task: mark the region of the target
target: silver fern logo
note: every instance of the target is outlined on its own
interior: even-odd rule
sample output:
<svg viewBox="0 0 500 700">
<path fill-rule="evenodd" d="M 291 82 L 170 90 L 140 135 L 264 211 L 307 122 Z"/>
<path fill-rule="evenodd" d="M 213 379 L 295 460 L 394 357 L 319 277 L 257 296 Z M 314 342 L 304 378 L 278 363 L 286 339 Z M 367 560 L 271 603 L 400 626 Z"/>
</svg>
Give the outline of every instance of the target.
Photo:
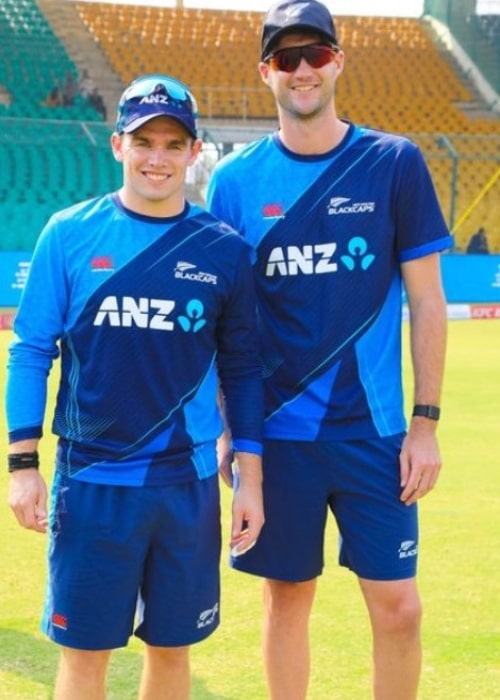
<svg viewBox="0 0 500 700">
<path fill-rule="evenodd" d="M 406 540 L 401 542 L 398 554 L 400 559 L 403 559 L 416 556 L 418 552 L 418 546 L 416 541 L 412 540 Z"/>
<path fill-rule="evenodd" d="M 198 270 L 196 265 L 185 261 L 178 261 L 174 269 L 174 275 L 176 279 L 180 279 L 217 285 L 217 276 L 211 273 Z"/>
</svg>

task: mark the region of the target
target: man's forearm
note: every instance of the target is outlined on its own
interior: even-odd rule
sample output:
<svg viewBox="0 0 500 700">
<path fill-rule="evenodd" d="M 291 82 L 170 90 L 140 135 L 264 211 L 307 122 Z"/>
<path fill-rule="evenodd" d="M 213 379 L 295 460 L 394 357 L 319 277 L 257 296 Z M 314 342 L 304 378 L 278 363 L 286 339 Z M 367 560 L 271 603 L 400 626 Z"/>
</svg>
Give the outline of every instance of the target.
<svg viewBox="0 0 500 700">
<path fill-rule="evenodd" d="M 411 313 L 410 338 L 414 377 L 414 404 L 425 404 L 440 405 L 445 362 L 447 335 L 446 304 L 444 298 L 437 298 L 420 301 Z"/>
<path fill-rule="evenodd" d="M 39 439 L 35 438 L 30 439 L 22 440 L 10 443 L 8 447 L 8 454 L 17 454 L 24 453 L 33 452 L 37 451 L 38 447 Z"/>
<path fill-rule="evenodd" d="M 241 484 L 252 486 L 253 485 L 259 486 L 262 482 L 262 471 L 261 458 L 259 455 L 247 452 L 240 451 L 236 451 L 234 455 L 236 464 L 236 468 L 238 473 L 238 477 Z"/>
</svg>

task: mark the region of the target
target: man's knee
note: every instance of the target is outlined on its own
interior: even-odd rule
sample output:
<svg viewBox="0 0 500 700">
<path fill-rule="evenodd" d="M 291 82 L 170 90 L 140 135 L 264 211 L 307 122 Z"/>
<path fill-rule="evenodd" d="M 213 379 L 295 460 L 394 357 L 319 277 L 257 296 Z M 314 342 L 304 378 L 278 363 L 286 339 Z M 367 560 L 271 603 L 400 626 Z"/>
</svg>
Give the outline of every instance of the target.
<svg viewBox="0 0 500 700">
<path fill-rule="evenodd" d="M 382 633 L 413 636 L 419 632 L 422 615 L 422 608 L 420 599 L 414 580 L 386 582 L 362 582 L 362 587 L 368 607 L 374 630 Z"/>
<path fill-rule="evenodd" d="M 189 663 L 190 647 L 189 645 L 177 647 L 158 647 L 145 644 L 145 656 L 148 664 L 161 667 L 167 667 L 172 669 L 185 667 L 184 666 Z"/>
<path fill-rule="evenodd" d="M 292 613 L 297 614 L 301 612 L 307 615 L 312 606 L 316 588 L 316 579 L 304 582 L 289 582 L 269 579 L 264 581 L 264 602 L 266 611 L 270 615 L 280 615 Z"/>
<path fill-rule="evenodd" d="M 385 632 L 397 635 L 404 635 L 412 637 L 419 633 L 422 614 L 421 604 L 418 597 L 409 596 L 408 598 L 402 598 L 395 600 L 393 604 L 387 607 L 386 614 L 382 616 L 381 625 Z"/>
<path fill-rule="evenodd" d="M 97 688 L 104 685 L 111 652 L 110 650 L 98 651 L 94 651 L 80 650 L 67 647 L 61 647 L 58 675 L 60 682 L 65 684 L 69 683 L 71 688 L 72 684 L 76 684 L 83 688 Z"/>
</svg>

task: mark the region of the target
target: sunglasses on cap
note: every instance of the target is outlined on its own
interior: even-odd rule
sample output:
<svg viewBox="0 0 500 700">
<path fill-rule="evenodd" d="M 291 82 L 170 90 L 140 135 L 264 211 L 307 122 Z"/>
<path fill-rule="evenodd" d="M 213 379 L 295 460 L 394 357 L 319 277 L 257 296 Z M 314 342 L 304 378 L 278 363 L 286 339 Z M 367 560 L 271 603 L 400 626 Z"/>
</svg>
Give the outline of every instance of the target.
<svg viewBox="0 0 500 700">
<path fill-rule="evenodd" d="M 118 107 L 116 132 L 130 131 L 153 116 L 165 115 L 176 118 L 185 125 L 192 134 L 196 136 L 196 120 L 198 116 L 198 109 L 196 101 L 192 94 L 182 82 L 168 76 L 157 74 L 150 74 L 137 79 L 129 85 L 122 95 Z"/>
<path fill-rule="evenodd" d="M 157 91 L 160 86 L 172 99 L 184 102 L 188 100 L 192 103 L 193 111 L 197 117 L 197 107 L 196 100 L 184 84 L 177 80 L 169 77 L 158 74 L 152 74 L 139 78 L 133 82 L 131 84 L 124 93 L 122 97 L 121 102 L 135 98 L 146 97 Z"/>
<path fill-rule="evenodd" d="M 298 68 L 303 57 L 312 68 L 321 68 L 334 60 L 336 54 L 339 50 L 337 46 L 320 44 L 313 44 L 304 46 L 284 48 L 274 51 L 264 57 L 263 62 L 268 63 L 272 70 L 290 73 L 294 71 Z"/>
</svg>

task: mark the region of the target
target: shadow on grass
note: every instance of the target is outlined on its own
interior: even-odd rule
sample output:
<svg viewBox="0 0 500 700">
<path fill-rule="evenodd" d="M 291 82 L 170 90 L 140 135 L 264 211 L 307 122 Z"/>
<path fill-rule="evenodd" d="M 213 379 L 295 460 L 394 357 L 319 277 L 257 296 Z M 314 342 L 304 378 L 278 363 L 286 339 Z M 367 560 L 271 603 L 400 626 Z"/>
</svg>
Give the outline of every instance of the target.
<svg viewBox="0 0 500 700">
<path fill-rule="evenodd" d="M 0 671 L 13 677 L 36 683 L 44 688 L 42 698 L 49 700 L 52 696 L 53 684 L 58 662 L 59 652 L 58 646 L 41 637 L 12 629 L 0 628 Z M 109 670 L 107 686 L 108 690 L 107 700 L 136 700 L 142 667 L 142 648 L 134 649 L 127 647 L 113 652 Z M 207 689 L 204 680 L 193 676 L 192 681 L 191 700 L 240 700 L 235 696 L 215 694 Z M 22 683 L 19 681 L 19 694 L 9 696 L 9 700 L 29 696 L 22 689 Z"/>
</svg>

